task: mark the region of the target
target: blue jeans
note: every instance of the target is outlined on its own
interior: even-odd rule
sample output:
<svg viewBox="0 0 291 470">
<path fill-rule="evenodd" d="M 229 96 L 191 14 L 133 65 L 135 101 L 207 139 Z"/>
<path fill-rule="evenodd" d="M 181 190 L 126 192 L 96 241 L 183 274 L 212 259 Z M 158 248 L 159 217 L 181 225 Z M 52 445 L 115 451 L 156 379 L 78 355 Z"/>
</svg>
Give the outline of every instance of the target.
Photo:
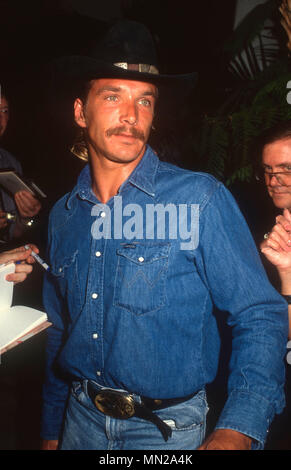
<svg viewBox="0 0 291 470">
<path fill-rule="evenodd" d="M 208 409 L 205 391 L 199 391 L 194 397 L 187 401 L 174 406 L 154 412 L 172 428 L 172 435 L 167 442 L 163 439 L 162 434 L 155 425 L 148 421 L 135 417 L 124 420 L 117 419 L 106 416 L 96 408 L 87 394 L 86 380 L 83 384 L 74 385 L 71 392 L 67 410 L 62 440 L 60 446 L 60 450 L 195 450 L 204 440 L 206 424 L 206 416 Z"/>
</svg>

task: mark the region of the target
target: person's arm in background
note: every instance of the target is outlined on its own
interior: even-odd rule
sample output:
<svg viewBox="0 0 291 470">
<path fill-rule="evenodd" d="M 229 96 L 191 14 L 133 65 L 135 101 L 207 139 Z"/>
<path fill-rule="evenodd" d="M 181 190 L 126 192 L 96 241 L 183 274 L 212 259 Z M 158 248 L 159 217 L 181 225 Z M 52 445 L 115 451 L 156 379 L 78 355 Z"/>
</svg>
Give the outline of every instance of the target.
<svg viewBox="0 0 291 470">
<path fill-rule="evenodd" d="M 0 210 L 0 231 L 6 229 L 8 225 L 8 221 L 7 219 L 6 212 L 2 210 Z"/>
<path fill-rule="evenodd" d="M 29 228 L 28 221 L 38 215 L 42 208 L 41 202 L 35 197 L 27 190 L 22 190 L 15 193 L 14 198 L 14 202 L 16 206 L 17 212 L 17 218 L 15 222 L 11 227 L 12 233 L 12 238 L 19 238 L 24 234 L 25 230 Z M 23 176 L 23 172 L 22 167 L 20 161 L 13 157 L 12 165 L 16 172 L 21 176 Z M 9 157 L 12 158 L 11 154 Z M 0 220 L 1 225 L 1 218 Z"/>
<path fill-rule="evenodd" d="M 281 283 L 281 295 L 291 295 L 291 215 L 288 209 L 285 209 L 282 216 L 278 216 L 276 219 L 276 224 L 268 235 L 268 238 L 263 241 L 261 245 L 261 251 L 266 257 L 277 269 Z M 289 323 L 289 339 L 291 339 L 291 305 L 288 305 Z"/>
<path fill-rule="evenodd" d="M 6 280 L 17 283 L 22 282 L 26 279 L 28 275 L 32 270 L 32 265 L 35 261 L 31 255 L 32 249 L 37 253 L 39 251 L 37 247 L 31 244 L 29 249 L 25 249 L 24 246 L 11 250 L 0 253 L 0 264 L 7 264 L 12 262 L 16 263 L 15 272 L 6 276 Z"/>
<path fill-rule="evenodd" d="M 38 215 L 42 207 L 40 201 L 32 195 L 29 191 L 24 190 L 16 193 L 14 198 L 18 213 L 18 216 L 13 229 L 13 238 L 18 238 L 23 235 L 25 229 L 29 227 L 26 223 L 30 221 L 29 220 Z"/>
</svg>

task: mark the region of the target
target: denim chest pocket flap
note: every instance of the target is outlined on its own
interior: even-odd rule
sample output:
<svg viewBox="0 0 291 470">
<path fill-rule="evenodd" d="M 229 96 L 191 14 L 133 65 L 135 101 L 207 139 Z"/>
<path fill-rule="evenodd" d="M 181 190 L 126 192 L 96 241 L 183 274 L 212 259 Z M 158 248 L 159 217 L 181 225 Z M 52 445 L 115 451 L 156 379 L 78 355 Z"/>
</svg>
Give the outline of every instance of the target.
<svg viewBox="0 0 291 470">
<path fill-rule="evenodd" d="M 169 255 L 171 243 L 128 243 L 117 249 L 117 267 L 114 294 L 114 305 L 122 307 L 137 315 L 142 315 L 162 308 L 166 302 L 166 275 L 168 267 Z"/>
<path fill-rule="evenodd" d="M 77 282 L 78 284 L 78 270 L 77 259 L 78 249 L 72 255 L 59 259 L 52 264 L 51 271 L 58 283 L 62 292 L 68 291 L 72 292 L 76 287 Z"/>
</svg>

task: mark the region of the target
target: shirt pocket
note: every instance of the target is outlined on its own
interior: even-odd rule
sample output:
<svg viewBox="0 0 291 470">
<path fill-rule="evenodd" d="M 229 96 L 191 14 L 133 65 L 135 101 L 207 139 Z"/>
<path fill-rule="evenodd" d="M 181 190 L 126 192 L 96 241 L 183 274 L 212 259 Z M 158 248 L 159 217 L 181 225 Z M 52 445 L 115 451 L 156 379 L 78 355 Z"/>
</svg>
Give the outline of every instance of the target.
<svg viewBox="0 0 291 470">
<path fill-rule="evenodd" d="M 169 259 L 170 243 L 128 243 L 116 250 L 118 259 L 114 293 L 114 305 L 124 308 L 137 315 L 142 315 L 162 308 L 166 302 L 166 277 Z"/>
<path fill-rule="evenodd" d="M 79 310 L 81 304 L 80 291 L 80 287 L 78 269 L 78 250 L 73 253 L 73 254 L 58 260 L 57 262 L 52 263 L 51 271 L 57 284 L 60 291 L 61 295 L 67 304 L 69 308 L 70 314 L 74 311 Z"/>
</svg>

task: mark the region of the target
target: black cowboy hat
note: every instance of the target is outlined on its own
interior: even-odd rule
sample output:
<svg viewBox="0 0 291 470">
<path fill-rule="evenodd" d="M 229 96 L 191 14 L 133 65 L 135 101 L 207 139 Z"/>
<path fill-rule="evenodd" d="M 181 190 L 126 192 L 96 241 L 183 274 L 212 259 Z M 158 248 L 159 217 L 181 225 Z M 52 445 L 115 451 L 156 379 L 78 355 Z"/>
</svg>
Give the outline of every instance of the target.
<svg viewBox="0 0 291 470">
<path fill-rule="evenodd" d="M 147 28 L 143 24 L 128 20 L 121 20 L 114 24 L 91 52 L 86 56 L 75 56 L 63 57 L 57 61 L 57 69 L 73 78 L 87 80 L 101 78 L 114 78 L 129 79 L 154 83 L 158 86 L 165 86 L 181 85 L 181 89 L 192 89 L 197 79 L 197 73 L 192 73 L 175 75 L 163 74 L 159 72 L 157 55 L 154 41 L 152 36 Z"/>
<path fill-rule="evenodd" d="M 148 29 L 143 24 L 127 20 L 120 20 L 111 27 L 90 54 L 83 56 L 68 56 L 55 60 L 52 65 L 52 86 L 55 92 L 53 96 L 58 95 L 64 99 L 64 94 L 67 95 L 67 104 L 71 109 L 71 100 L 77 96 L 84 98 L 84 84 L 90 80 L 101 78 L 115 78 L 127 80 L 135 80 L 153 83 L 159 88 L 159 98 L 156 107 L 154 133 L 153 139 L 160 141 L 163 133 L 167 136 L 172 134 L 172 129 L 185 109 L 186 101 L 190 97 L 196 83 L 198 76 L 196 72 L 185 74 L 172 75 L 160 73 L 154 40 Z M 82 160 L 88 160 L 88 155 L 83 133 L 79 130 L 73 146 L 70 151 Z M 55 100 L 59 105 L 59 99 Z"/>
</svg>

